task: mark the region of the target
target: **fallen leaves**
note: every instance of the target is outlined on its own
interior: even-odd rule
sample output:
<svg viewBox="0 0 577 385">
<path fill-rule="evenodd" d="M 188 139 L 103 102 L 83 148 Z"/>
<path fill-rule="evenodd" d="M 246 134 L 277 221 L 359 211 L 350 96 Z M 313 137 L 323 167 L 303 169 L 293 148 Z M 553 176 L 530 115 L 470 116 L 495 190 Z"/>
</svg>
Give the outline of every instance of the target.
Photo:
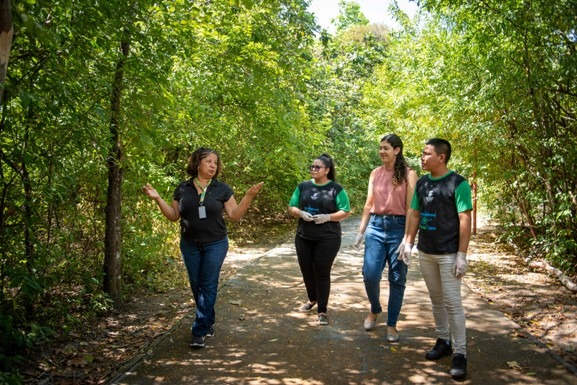
<svg viewBox="0 0 577 385">
<path fill-rule="evenodd" d="M 521 372 L 522 368 L 516 361 L 508 361 L 506 364 L 510 369 L 519 370 L 520 370 Z"/>
<path fill-rule="evenodd" d="M 503 313 L 520 327 L 512 332 L 513 338 L 526 338 L 533 336 L 545 346 L 574 365 L 577 364 L 577 357 L 570 347 L 577 336 L 577 302 L 574 294 L 561 285 L 545 271 L 535 271 L 525 264 L 522 258 L 514 254 L 509 250 L 503 250 L 494 238 L 481 231 L 473 240 L 469 273 L 465 277 L 466 285 L 493 307 Z"/>
<path fill-rule="evenodd" d="M 75 356 L 67 361 L 67 365 L 69 366 L 78 367 L 85 367 L 88 363 L 88 361 L 82 356 Z"/>
<path fill-rule="evenodd" d="M 127 312 L 114 312 L 93 322 L 84 324 L 81 330 L 75 330 L 48 344 L 35 349 L 23 374 L 25 375 L 27 384 L 35 384 L 46 383 L 62 385 L 93 384 L 101 384 L 125 362 L 131 359 L 158 337 L 172 328 L 177 320 L 181 319 L 192 310 L 189 300 L 190 295 L 188 290 L 177 290 L 177 294 L 172 292 L 170 305 L 166 307 L 166 294 L 153 295 L 126 305 L 131 309 Z"/>
</svg>

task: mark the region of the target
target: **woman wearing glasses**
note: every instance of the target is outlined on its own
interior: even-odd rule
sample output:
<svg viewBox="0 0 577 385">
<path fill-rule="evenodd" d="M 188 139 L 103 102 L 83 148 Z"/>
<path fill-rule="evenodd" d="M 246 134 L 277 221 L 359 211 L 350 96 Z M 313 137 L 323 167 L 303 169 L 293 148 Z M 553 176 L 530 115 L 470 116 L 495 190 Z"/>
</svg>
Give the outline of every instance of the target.
<svg viewBox="0 0 577 385">
<path fill-rule="evenodd" d="M 377 316 L 383 311 L 380 302 L 380 282 L 385 265 L 388 264 L 389 295 L 387 313 L 387 329 L 386 340 L 393 343 L 400 339 L 396 327 L 403 301 L 408 267 L 399 257 L 399 248 L 405 233 L 406 219 L 417 178 L 416 172 L 409 168 L 403 154 L 403 144 L 400 138 L 393 133 L 382 137 L 379 148 L 379 152 L 383 165 L 374 169 L 370 175 L 366 202 L 363 209 L 359 230 L 354 242 L 354 247 L 359 249 L 366 229 L 363 269 L 362 270 L 366 292 L 370 303 L 370 312 L 364 322 L 364 328 L 368 331 L 373 329 L 376 325 Z"/>
<path fill-rule="evenodd" d="M 295 239 L 296 251 L 308 298 L 308 302 L 299 309 L 305 313 L 311 310 L 317 305 L 319 325 L 328 325 L 327 309 L 331 283 L 330 275 L 332 266 L 341 245 L 341 230 L 340 221 L 350 216 L 350 204 L 348 196 L 343 187 L 335 181 L 335 167 L 334 162 L 328 154 L 322 154 L 315 159 L 310 167 L 312 179 L 300 183 L 295 190 L 289 202 L 288 213 L 294 217 L 299 218 Z"/>
</svg>

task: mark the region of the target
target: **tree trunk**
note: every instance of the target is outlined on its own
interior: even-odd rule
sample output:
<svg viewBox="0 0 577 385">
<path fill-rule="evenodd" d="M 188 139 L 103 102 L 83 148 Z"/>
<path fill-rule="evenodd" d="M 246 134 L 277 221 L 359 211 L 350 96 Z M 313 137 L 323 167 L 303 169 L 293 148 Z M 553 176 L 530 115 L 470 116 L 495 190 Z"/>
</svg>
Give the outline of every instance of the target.
<svg viewBox="0 0 577 385">
<path fill-rule="evenodd" d="M 106 214 L 105 243 L 104 275 L 103 288 L 105 292 L 109 294 L 117 307 L 120 303 L 121 296 L 121 190 L 123 173 L 122 164 L 123 153 L 121 144 L 120 125 L 122 86 L 124 71 L 124 66 L 129 53 L 130 44 L 128 30 L 124 30 L 121 44 L 121 56 L 117 65 L 111 99 L 111 120 L 110 124 L 111 142 L 108 159 L 108 184 Z"/>
<path fill-rule="evenodd" d="M 4 94 L 4 86 L 7 73 L 7 69 L 13 35 L 13 27 L 11 11 L 11 4 L 10 0 L 0 0 L 0 106 L 3 102 Z"/>
</svg>

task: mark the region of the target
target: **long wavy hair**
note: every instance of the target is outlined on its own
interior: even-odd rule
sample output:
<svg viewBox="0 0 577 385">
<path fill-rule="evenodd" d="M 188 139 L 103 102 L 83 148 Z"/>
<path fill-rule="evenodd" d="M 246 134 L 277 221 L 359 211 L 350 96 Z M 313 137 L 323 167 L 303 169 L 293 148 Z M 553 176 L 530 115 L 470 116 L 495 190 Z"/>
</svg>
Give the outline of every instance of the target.
<svg viewBox="0 0 577 385">
<path fill-rule="evenodd" d="M 186 170 L 187 174 L 193 178 L 198 176 L 198 171 L 201 161 L 205 158 L 210 154 L 215 154 L 217 157 L 217 169 L 215 174 L 213 178 L 216 179 L 222 169 L 222 163 L 219 154 L 215 150 L 207 148 L 200 147 L 192 153 L 188 161 Z"/>
<path fill-rule="evenodd" d="M 403 155 L 403 143 L 399 136 L 395 134 L 389 134 L 384 136 L 381 140 L 381 142 L 385 141 L 391 145 L 395 149 L 400 147 L 400 150 L 396 157 L 394 167 L 393 182 L 393 186 L 397 187 L 398 186 L 407 181 L 407 170 L 408 164 Z"/>
</svg>

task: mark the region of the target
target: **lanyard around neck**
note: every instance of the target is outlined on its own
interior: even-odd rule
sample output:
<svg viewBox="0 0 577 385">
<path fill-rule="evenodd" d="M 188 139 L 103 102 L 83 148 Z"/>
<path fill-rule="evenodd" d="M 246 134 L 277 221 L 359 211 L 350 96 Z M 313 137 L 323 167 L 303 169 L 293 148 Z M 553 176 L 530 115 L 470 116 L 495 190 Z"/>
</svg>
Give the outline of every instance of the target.
<svg viewBox="0 0 577 385">
<path fill-rule="evenodd" d="M 210 179 L 204 188 L 203 186 L 202 186 L 197 178 L 195 176 L 194 181 L 197 185 L 202 191 L 202 192 L 199 203 L 202 207 L 207 190 L 212 180 Z"/>
</svg>

